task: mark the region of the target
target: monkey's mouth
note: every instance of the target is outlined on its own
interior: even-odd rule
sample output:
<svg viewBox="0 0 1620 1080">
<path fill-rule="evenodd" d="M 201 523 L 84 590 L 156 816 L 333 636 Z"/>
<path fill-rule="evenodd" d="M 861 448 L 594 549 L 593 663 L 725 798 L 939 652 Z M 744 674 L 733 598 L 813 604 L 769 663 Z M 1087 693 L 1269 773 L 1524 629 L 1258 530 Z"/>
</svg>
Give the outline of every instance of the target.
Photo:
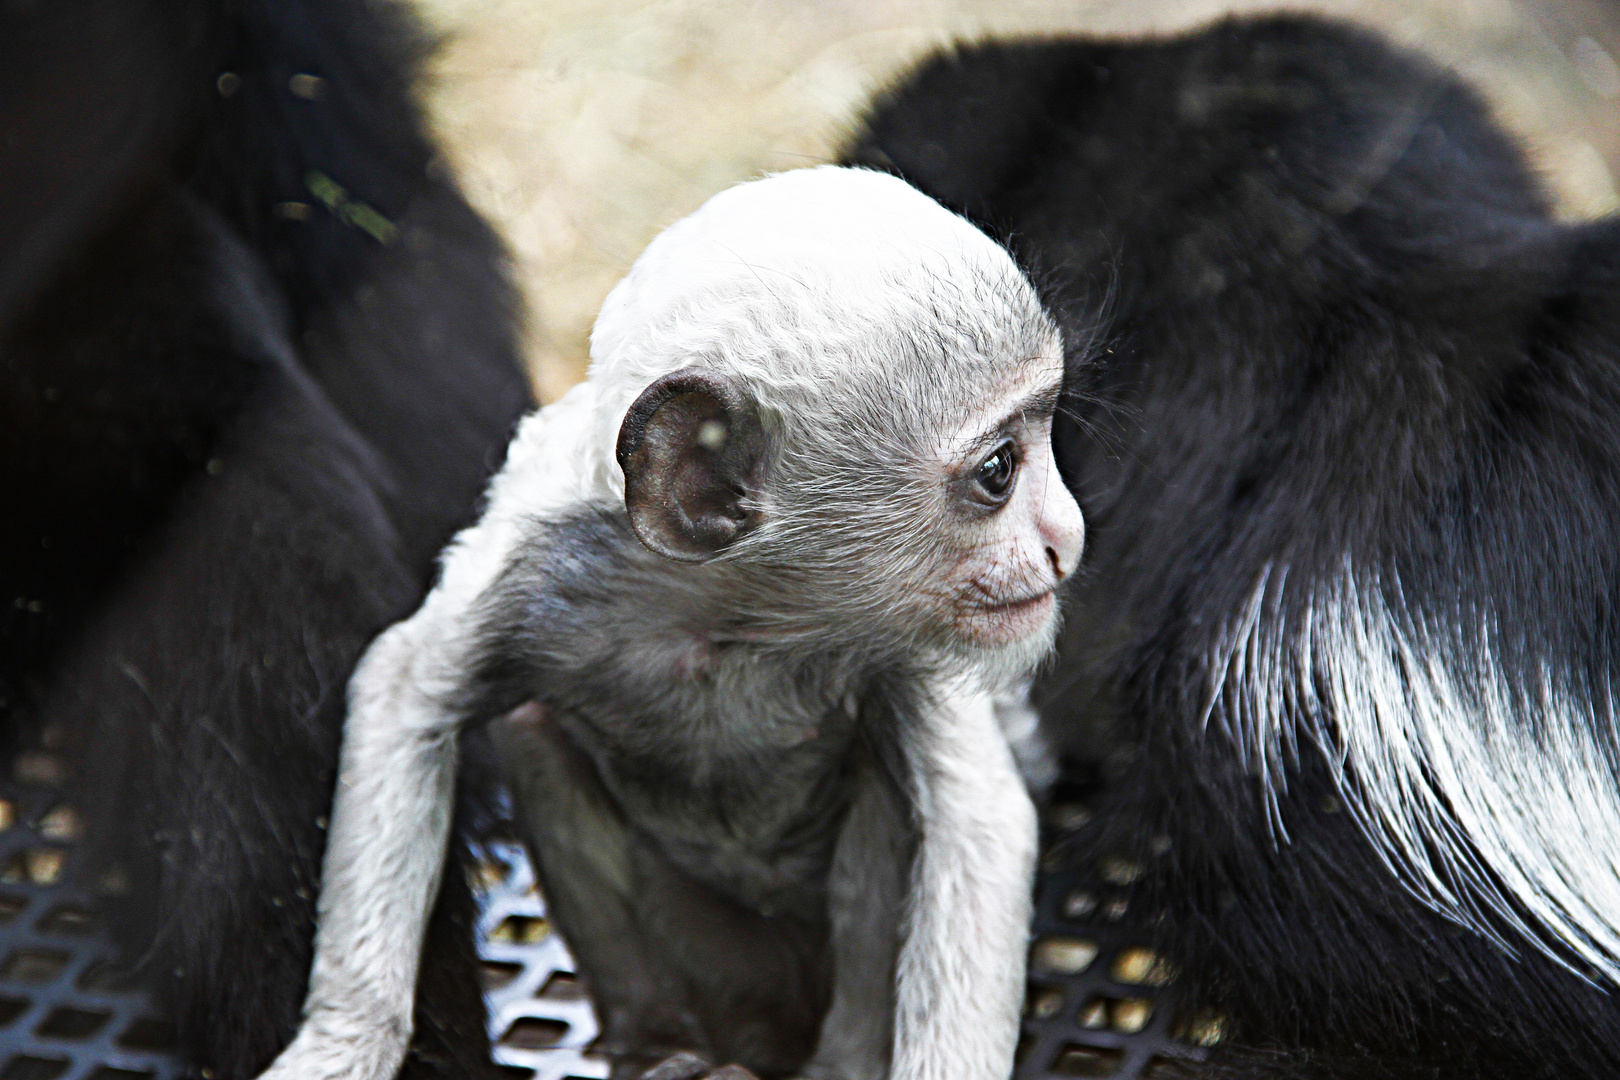
<svg viewBox="0 0 1620 1080">
<path fill-rule="evenodd" d="M 1011 642 L 1035 632 L 1046 626 L 1055 606 L 1055 588 L 1010 600 L 975 603 L 967 613 L 968 621 L 977 625 L 981 635 L 1004 642 Z"/>
<path fill-rule="evenodd" d="M 1053 601 L 1055 594 L 1054 590 L 1048 590 L 1014 600 L 983 604 L 981 610 L 990 615 L 1014 615 L 1046 607 Z"/>
</svg>

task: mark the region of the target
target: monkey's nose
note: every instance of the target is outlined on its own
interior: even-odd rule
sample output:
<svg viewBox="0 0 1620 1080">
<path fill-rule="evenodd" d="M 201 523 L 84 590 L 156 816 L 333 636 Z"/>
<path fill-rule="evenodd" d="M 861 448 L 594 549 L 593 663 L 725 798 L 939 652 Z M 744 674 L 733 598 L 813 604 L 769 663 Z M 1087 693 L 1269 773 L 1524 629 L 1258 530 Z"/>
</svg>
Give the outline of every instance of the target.
<svg viewBox="0 0 1620 1080">
<path fill-rule="evenodd" d="M 1059 581 L 1067 577 L 1075 568 L 1083 551 L 1085 532 L 1084 520 L 1078 505 L 1063 483 L 1053 463 L 1048 474 L 1045 496 L 1042 502 L 1039 528 L 1048 558 Z"/>
</svg>

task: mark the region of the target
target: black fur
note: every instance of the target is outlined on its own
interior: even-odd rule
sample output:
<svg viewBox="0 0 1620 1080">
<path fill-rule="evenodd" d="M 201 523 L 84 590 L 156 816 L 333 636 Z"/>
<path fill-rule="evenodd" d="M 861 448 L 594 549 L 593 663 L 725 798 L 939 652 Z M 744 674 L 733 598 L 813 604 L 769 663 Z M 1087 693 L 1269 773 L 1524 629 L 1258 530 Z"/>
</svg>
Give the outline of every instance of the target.
<svg viewBox="0 0 1620 1080">
<path fill-rule="evenodd" d="M 219 1078 L 254 1076 L 293 1034 L 309 971 L 314 901 L 349 672 L 371 636 L 417 607 L 439 549 L 473 514 L 481 488 L 529 400 L 513 336 L 515 305 L 498 242 L 439 169 L 411 89 L 424 41 L 398 9 L 366 0 L 56 0 L 0 12 L 0 495 L 0 709 L 11 746 L 42 740 L 62 753 L 88 815 L 100 870 L 116 863 L 131 890 L 109 908 L 144 980 L 173 1005 L 187 1056 Z M 464 876 L 450 872 L 431 931 L 408 1076 L 477 1076 L 490 1072 Z"/>
<path fill-rule="evenodd" d="M 1403 583 L 1391 605 L 1462 626 L 1488 608 L 1501 615 L 1506 677 L 1523 681 L 1543 661 L 1585 686 L 1601 686 L 1619 661 L 1613 619 L 1620 578 L 1620 221 L 1556 225 L 1523 157 L 1459 80 L 1367 33 L 1304 16 L 1227 21 L 1183 37 L 1147 42 L 1051 40 L 969 46 L 923 63 L 877 103 L 848 160 L 894 171 L 984 225 L 1029 267 L 1072 342 L 1091 342 L 1100 313 L 1108 330 L 1055 438 L 1091 532 L 1056 671 L 1044 689 L 1048 729 L 1071 759 L 1100 766 L 1108 781 L 1096 821 L 1073 841 L 1086 859 L 1122 852 L 1147 867 L 1131 898 L 1137 912 L 1163 912 L 1156 934 L 1180 970 L 1182 999 L 1225 1010 L 1234 1033 L 1200 1075 L 1249 1078 L 1608 1077 L 1620 1074 L 1620 1009 L 1613 995 L 1522 946 L 1515 957 L 1426 909 L 1400 886 L 1338 803 L 1320 752 L 1307 744 L 1288 760 L 1280 823 L 1267 816 L 1259 778 L 1242 766 L 1219 701 L 1205 729 L 1212 659 L 1266 566 L 1287 567 L 1289 592 L 1331 579 L 1347 553 Z M 1264 616 L 1296 633 L 1286 597 Z"/>
</svg>

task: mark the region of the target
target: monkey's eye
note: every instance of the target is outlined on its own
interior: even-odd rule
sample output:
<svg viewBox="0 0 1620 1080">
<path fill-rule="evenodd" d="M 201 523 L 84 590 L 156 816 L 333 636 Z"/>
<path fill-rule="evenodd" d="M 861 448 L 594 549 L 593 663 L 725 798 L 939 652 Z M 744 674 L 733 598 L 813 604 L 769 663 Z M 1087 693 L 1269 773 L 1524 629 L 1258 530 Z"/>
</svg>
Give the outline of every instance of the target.
<svg viewBox="0 0 1620 1080">
<path fill-rule="evenodd" d="M 1010 441 L 1002 444 L 981 462 L 974 472 L 973 480 L 979 500 L 997 506 L 1006 500 L 1012 488 L 1018 463 L 1014 445 Z"/>
</svg>

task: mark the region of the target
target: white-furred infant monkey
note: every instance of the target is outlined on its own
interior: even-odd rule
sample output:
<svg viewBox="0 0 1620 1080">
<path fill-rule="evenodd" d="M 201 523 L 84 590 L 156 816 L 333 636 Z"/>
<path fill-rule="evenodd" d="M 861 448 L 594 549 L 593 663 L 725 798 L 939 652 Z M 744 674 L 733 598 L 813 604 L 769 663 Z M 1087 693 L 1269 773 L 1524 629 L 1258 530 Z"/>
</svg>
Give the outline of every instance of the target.
<svg viewBox="0 0 1620 1080">
<path fill-rule="evenodd" d="M 674 1008 L 670 1037 L 764 1070 L 843 1080 L 1006 1080 L 1017 1040 L 1036 839 L 1035 816 L 994 705 L 1044 658 L 1055 636 L 1057 584 L 1076 567 L 1084 534 L 1079 511 L 1053 465 L 1049 436 L 1064 364 L 1058 334 L 1011 258 L 978 230 L 895 178 L 823 166 L 730 188 L 658 237 L 607 299 L 594 329 L 589 380 L 523 422 L 482 518 L 446 551 L 440 582 L 417 613 L 377 638 L 352 681 L 304 1027 L 266 1075 L 281 1080 L 391 1077 L 406 1051 L 423 929 L 446 853 L 459 727 L 497 718 L 525 829 L 609 1034 L 633 1043 L 664 992 L 719 999 L 716 1023 L 778 991 L 812 1010 L 813 1037 L 793 1061 L 770 1058 L 772 1006 L 720 1033 Z M 782 930 L 779 964 L 726 963 L 727 935 Z M 666 920 L 634 908 L 642 889 L 661 894 Z M 663 966 L 637 972 L 638 933 Z"/>
</svg>

